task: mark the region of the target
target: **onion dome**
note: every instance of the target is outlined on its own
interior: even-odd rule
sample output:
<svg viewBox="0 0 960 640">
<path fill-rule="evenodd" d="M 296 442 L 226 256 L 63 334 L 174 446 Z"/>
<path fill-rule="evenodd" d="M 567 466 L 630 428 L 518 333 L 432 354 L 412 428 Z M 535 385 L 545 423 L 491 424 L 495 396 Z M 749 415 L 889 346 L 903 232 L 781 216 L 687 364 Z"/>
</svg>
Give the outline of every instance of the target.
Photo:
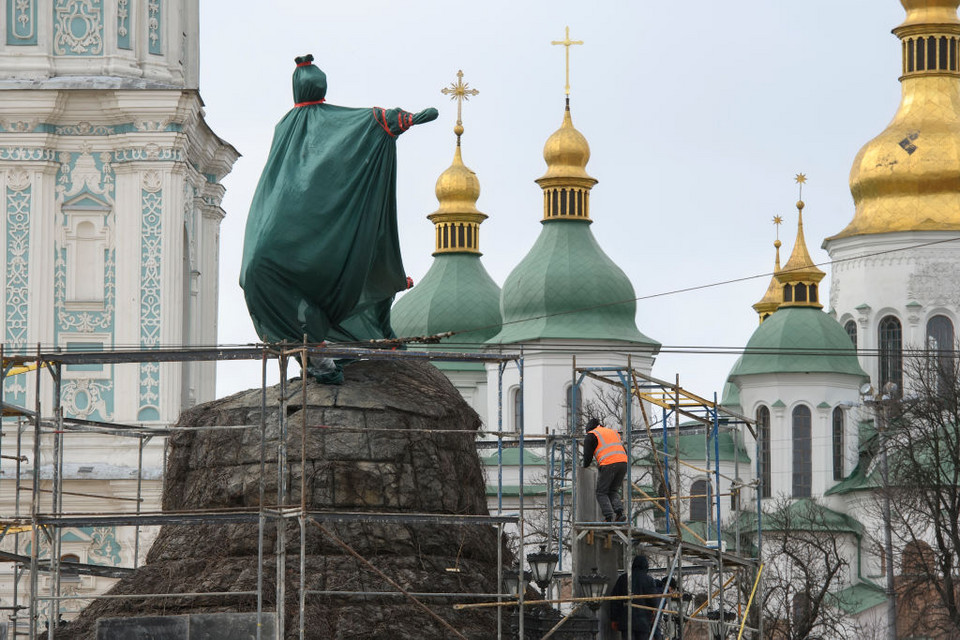
<svg viewBox="0 0 960 640">
<path fill-rule="evenodd" d="M 798 227 L 797 236 L 793 251 L 786 264 L 775 276 L 782 287 L 782 301 L 780 308 L 791 306 L 801 306 L 822 309 L 822 304 L 819 303 L 818 284 L 825 277 L 825 273 L 816 266 L 810 256 L 804 240 L 802 214 L 805 203 L 800 199 L 796 204 L 798 211 Z M 801 185 L 805 180 L 804 174 L 799 174 L 797 180 Z"/>
<path fill-rule="evenodd" d="M 731 370 L 730 377 L 757 374 L 792 373 L 833 373 L 854 375 L 866 379 L 867 375 L 860 366 L 856 351 L 843 327 L 835 320 L 820 309 L 809 306 L 784 306 L 773 314 L 756 329 L 747 344 L 743 354 Z"/>
<path fill-rule="evenodd" d="M 751 307 L 759 314 L 759 320 L 761 323 L 777 310 L 783 301 L 783 297 L 782 286 L 777 278 L 781 270 L 780 261 L 780 251 L 781 243 L 778 238 L 774 243 L 776 253 L 774 270 L 767 290 L 763 298 Z M 780 220 L 777 216 L 776 220 Z"/>
<path fill-rule="evenodd" d="M 475 207 L 480 194 L 480 184 L 476 174 L 462 163 L 460 138 L 464 131 L 458 112 L 458 120 L 454 130 L 457 140 L 452 164 L 438 178 L 435 191 L 439 204 L 438 210 L 426 216 L 435 224 L 435 247 L 433 264 L 418 284 L 395 303 L 391 316 L 391 324 L 399 337 L 426 336 L 449 332 L 457 333 L 448 341 L 455 343 L 482 343 L 498 333 L 501 327 L 500 289 L 480 262 L 479 226 L 488 217 Z M 462 82 L 462 72 L 458 72 L 458 81 L 449 92 L 462 99 L 477 93 Z M 441 368 L 472 368 L 469 363 Z"/>
<path fill-rule="evenodd" d="M 957 57 L 960 26 L 957 11 L 960 0 L 900 0 L 908 14 L 905 22 L 892 31 L 901 40 L 902 56 L 901 76 L 902 94 L 900 106 L 887 128 L 859 151 L 850 172 L 850 188 L 855 204 L 855 216 L 847 227 L 827 241 L 857 235 L 907 231 L 960 230 L 960 62 Z"/>
<path fill-rule="evenodd" d="M 541 232 L 533 247 L 506 279 L 502 294 L 503 329 L 490 343 L 510 343 L 543 339 L 583 339 L 620 341 L 643 344 L 657 351 L 660 345 L 640 332 L 636 325 L 636 294 L 628 277 L 604 252 L 590 230 L 589 191 L 598 182 L 588 175 L 585 168 L 590 155 L 586 138 L 573 127 L 568 100 L 561 127 L 548 140 L 543 150 L 548 172 L 536 181 L 544 191 L 544 208 Z"/>
</svg>

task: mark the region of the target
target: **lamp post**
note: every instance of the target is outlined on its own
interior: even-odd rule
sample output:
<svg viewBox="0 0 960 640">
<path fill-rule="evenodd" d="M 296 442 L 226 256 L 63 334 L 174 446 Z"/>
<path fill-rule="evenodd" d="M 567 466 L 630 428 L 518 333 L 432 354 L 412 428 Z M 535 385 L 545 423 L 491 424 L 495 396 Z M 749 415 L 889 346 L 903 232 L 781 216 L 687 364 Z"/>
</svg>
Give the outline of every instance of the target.
<svg viewBox="0 0 960 640">
<path fill-rule="evenodd" d="M 503 573 L 503 583 L 504 591 L 509 595 L 518 597 L 520 593 L 524 591 L 532 576 L 530 571 L 523 571 L 522 585 L 519 573 L 519 567 L 515 566 Z"/>
<path fill-rule="evenodd" d="M 608 585 L 608 581 L 606 576 L 598 572 L 598 568 L 594 567 L 591 573 L 580 575 L 578 581 L 580 593 L 581 597 L 596 599 L 603 597 L 606 593 Z M 591 600 L 588 605 L 595 615 L 602 604 L 597 600 Z M 597 626 L 593 632 L 596 638 L 599 631 L 599 620 L 597 620 Z"/>
<path fill-rule="evenodd" d="M 541 590 L 545 590 L 552 580 L 553 573 L 559 558 L 557 554 L 546 551 L 545 545 L 540 545 L 540 551 L 528 554 L 527 558 L 534 580 Z"/>
<path fill-rule="evenodd" d="M 875 394 L 874 388 L 868 383 L 859 388 L 865 404 L 874 408 L 874 413 L 877 419 L 877 429 L 880 445 L 881 478 L 883 487 L 882 510 L 884 529 L 884 548 L 886 576 L 887 620 L 887 637 L 891 640 L 897 640 L 897 619 L 892 536 L 889 472 L 887 448 L 887 411 L 895 399 L 899 387 L 894 382 L 888 382 L 883 385 L 882 394 Z"/>
</svg>

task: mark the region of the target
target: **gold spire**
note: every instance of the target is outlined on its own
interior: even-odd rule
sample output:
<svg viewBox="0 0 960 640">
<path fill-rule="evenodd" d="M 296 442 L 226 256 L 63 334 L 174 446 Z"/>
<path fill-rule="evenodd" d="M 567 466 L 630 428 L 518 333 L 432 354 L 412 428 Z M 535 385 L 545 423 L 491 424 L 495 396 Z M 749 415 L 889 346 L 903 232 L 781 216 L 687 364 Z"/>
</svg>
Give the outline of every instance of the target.
<svg viewBox="0 0 960 640">
<path fill-rule="evenodd" d="M 802 306 L 823 308 L 819 302 L 818 283 L 825 277 L 825 273 L 816 266 L 810 256 L 806 245 L 803 230 L 802 214 L 805 204 L 801 198 L 796 204 L 798 211 L 798 225 L 797 236 L 793 251 L 787 262 L 775 277 L 782 286 L 782 297 L 783 301 L 780 306 Z M 802 198 L 802 187 L 806 180 L 806 176 L 801 173 L 795 177 Z"/>
<path fill-rule="evenodd" d="M 565 82 L 565 95 L 569 96 L 570 92 L 569 73 L 569 58 L 570 46 L 575 45 L 582 45 L 584 44 L 582 40 L 576 41 L 571 40 L 569 34 L 569 26 L 565 26 L 565 38 L 561 41 L 551 41 L 551 45 L 561 45 L 565 47 L 565 61 L 566 65 Z"/>
<path fill-rule="evenodd" d="M 480 93 L 462 81 L 463 73 L 460 69 L 457 74 L 457 81 L 441 91 L 444 95 L 451 95 L 451 99 L 458 102 L 457 122 L 454 131 L 457 141 L 452 165 L 440 175 L 436 184 L 435 193 L 439 203 L 438 210 L 427 216 L 435 225 L 435 255 L 446 253 L 468 253 L 479 254 L 479 225 L 488 217 L 475 207 L 480 194 L 480 185 L 476 174 L 463 164 L 461 153 L 461 136 L 464 131 L 462 123 L 462 102 Z"/>
<path fill-rule="evenodd" d="M 907 13 L 906 19 L 893 33 L 901 40 L 902 56 L 901 74 L 902 98 L 897 112 L 885 131 L 862 147 L 853 163 L 850 175 L 850 187 L 856 207 L 854 218 L 846 228 L 827 241 L 856 235 L 921 230 L 960 230 L 960 119 L 960 20 L 956 14 L 960 0 L 900 0 Z"/>
<path fill-rule="evenodd" d="M 563 119 L 561 127 L 548 138 L 544 146 L 543 155 L 547 165 L 547 172 L 536 181 L 544 191 L 544 212 L 542 221 L 561 220 L 569 220 L 590 221 L 589 210 L 589 191 L 598 181 L 588 175 L 585 168 L 590 158 L 589 144 L 584 136 L 573 126 L 569 100 L 569 46 L 584 42 L 570 40 L 567 26 L 565 41 L 552 41 L 553 45 L 562 45 L 566 46 L 567 62 L 566 90 L 567 96 Z"/>
<path fill-rule="evenodd" d="M 761 300 L 752 306 L 754 310 L 758 313 L 760 324 L 764 321 L 774 312 L 778 309 L 783 300 L 782 286 L 777 279 L 777 276 L 781 270 L 780 261 L 780 248 L 782 244 L 779 238 L 779 226 L 783 223 L 783 218 L 777 214 L 772 220 L 776 227 L 776 239 L 774 243 L 775 251 L 775 266 L 767 291 Z"/>
</svg>

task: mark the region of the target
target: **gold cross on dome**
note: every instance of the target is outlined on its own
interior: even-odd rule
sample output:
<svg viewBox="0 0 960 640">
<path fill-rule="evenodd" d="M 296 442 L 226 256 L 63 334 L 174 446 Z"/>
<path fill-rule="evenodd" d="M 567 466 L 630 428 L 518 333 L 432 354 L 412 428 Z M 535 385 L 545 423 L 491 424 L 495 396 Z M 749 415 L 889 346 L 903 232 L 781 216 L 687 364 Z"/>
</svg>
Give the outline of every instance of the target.
<svg viewBox="0 0 960 640">
<path fill-rule="evenodd" d="M 575 45 L 581 45 L 585 44 L 582 40 L 576 41 L 571 40 L 569 34 L 569 28 L 568 25 L 565 29 L 565 39 L 561 41 L 552 41 L 551 45 L 561 45 L 565 47 L 565 60 L 566 64 L 565 85 L 565 93 L 568 97 L 570 93 L 569 74 L 569 58 L 570 46 Z"/>
<path fill-rule="evenodd" d="M 462 125 L 462 104 L 464 100 L 469 100 L 469 97 L 478 95 L 479 91 L 475 89 L 469 88 L 469 84 L 462 81 L 463 75 L 462 70 L 458 70 L 456 83 L 451 83 L 449 87 L 441 89 L 442 94 L 451 96 L 451 100 L 456 100 L 458 104 L 457 120 L 456 125 L 455 132 L 458 137 L 458 141 L 463 130 Z"/>
</svg>

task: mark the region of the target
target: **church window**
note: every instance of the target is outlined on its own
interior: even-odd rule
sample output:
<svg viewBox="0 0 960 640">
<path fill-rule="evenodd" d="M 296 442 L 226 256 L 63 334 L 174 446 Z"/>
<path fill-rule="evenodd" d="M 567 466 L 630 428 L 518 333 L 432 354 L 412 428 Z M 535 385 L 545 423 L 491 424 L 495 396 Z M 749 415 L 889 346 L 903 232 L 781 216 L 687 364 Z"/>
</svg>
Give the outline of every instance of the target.
<svg viewBox="0 0 960 640">
<path fill-rule="evenodd" d="M 583 202 L 583 190 L 577 190 L 577 211 L 578 215 L 582 216 L 584 215 Z"/>
<path fill-rule="evenodd" d="M 462 222 L 458 227 L 458 232 L 457 247 L 463 247 L 465 243 L 465 232 L 464 225 Z"/>
<path fill-rule="evenodd" d="M 936 69 L 936 39 L 931 35 L 927 40 L 927 66 L 928 70 L 932 70 Z"/>
<path fill-rule="evenodd" d="M 916 70 L 921 71 L 925 70 L 925 41 L 922 37 L 917 39 L 916 44 Z"/>
<path fill-rule="evenodd" d="M 795 302 L 807 302 L 807 292 L 806 285 L 802 283 L 798 283 L 795 287 Z"/>
<path fill-rule="evenodd" d="M 558 190 L 552 190 L 552 200 L 551 215 L 556 216 L 559 209 L 559 195 Z"/>
<path fill-rule="evenodd" d="M 698 480 L 692 483 L 690 493 L 690 522 L 709 522 L 709 511 L 711 502 L 712 494 L 709 483 L 705 480 Z"/>
<path fill-rule="evenodd" d="M 808 286 L 809 292 L 808 299 L 812 302 L 818 302 L 818 293 L 816 284 L 811 284 Z"/>
<path fill-rule="evenodd" d="M 466 231 L 467 241 L 467 246 L 470 248 L 475 248 L 474 241 L 474 225 L 467 225 Z"/>
<path fill-rule="evenodd" d="M 560 210 L 559 215 L 564 216 L 567 214 L 567 193 L 566 189 L 560 189 Z"/>
<path fill-rule="evenodd" d="M 956 347 L 953 324 L 949 318 L 943 315 L 937 315 L 930 318 L 927 323 L 927 347 L 930 366 L 934 369 L 932 373 L 936 376 L 938 392 L 946 392 L 951 388 L 955 374 L 955 351 Z"/>
<path fill-rule="evenodd" d="M 761 487 L 761 497 L 768 498 L 772 496 L 771 485 L 771 453 L 770 412 L 768 407 L 764 406 L 760 406 L 756 413 L 756 417 L 758 436 L 760 441 Z"/>
<path fill-rule="evenodd" d="M 907 72 L 911 72 L 914 71 L 914 41 L 911 39 L 906 42 L 907 57 L 906 55 L 907 63 Z"/>
<path fill-rule="evenodd" d="M 947 46 L 947 38 L 942 36 L 939 40 L 939 48 L 938 52 L 939 62 L 939 69 L 943 70 L 947 70 L 947 61 L 948 57 Z"/>
<path fill-rule="evenodd" d="M 523 420 L 523 400 L 521 390 L 516 386 L 511 392 L 511 405 L 513 409 L 512 424 L 511 426 L 514 431 L 520 431 Z"/>
<path fill-rule="evenodd" d="M 957 38 L 951 38 L 949 48 L 949 66 L 950 70 L 955 71 L 957 70 L 956 60 L 957 48 Z"/>
<path fill-rule="evenodd" d="M 857 322 L 851 319 L 845 323 L 844 328 L 847 334 L 850 338 L 852 343 L 855 348 L 857 347 Z"/>
<path fill-rule="evenodd" d="M 79 574 L 76 568 L 69 565 L 76 565 L 80 563 L 80 559 L 78 555 L 73 553 L 67 553 L 62 555 L 60 559 L 61 567 L 61 579 L 65 581 L 74 582 L 79 582 L 80 579 Z"/>
<path fill-rule="evenodd" d="M 793 289 L 792 285 L 788 284 L 783 286 L 783 299 L 785 303 L 793 301 Z"/>
<path fill-rule="evenodd" d="M 444 223 L 443 228 L 442 248 L 448 248 L 449 244 L 449 226 Z"/>
<path fill-rule="evenodd" d="M 792 411 L 792 433 L 793 455 L 792 488 L 792 495 L 796 498 L 810 497 L 812 490 L 812 446 L 811 437 L 812 419 L 810 409 L 804 405 L 799 405 Z"/>
<path fill-rule="evenodd" d="M 880 321 L 879 332 L 880 384 L 881 388 L 888 382 L 893 382 L 902 390 L 902 330 L 900 321 L 895 316 L 886 316 Z"/>
<path fill-rule="evenodd" d="M 832 427 L 833 479 L 837 481 L 842 480 L 844 476 L 845 440 L 845 426 L 844 413 L 842 408 L 838 407 L 834 409 L 832 416 Z"/>
</svg>

